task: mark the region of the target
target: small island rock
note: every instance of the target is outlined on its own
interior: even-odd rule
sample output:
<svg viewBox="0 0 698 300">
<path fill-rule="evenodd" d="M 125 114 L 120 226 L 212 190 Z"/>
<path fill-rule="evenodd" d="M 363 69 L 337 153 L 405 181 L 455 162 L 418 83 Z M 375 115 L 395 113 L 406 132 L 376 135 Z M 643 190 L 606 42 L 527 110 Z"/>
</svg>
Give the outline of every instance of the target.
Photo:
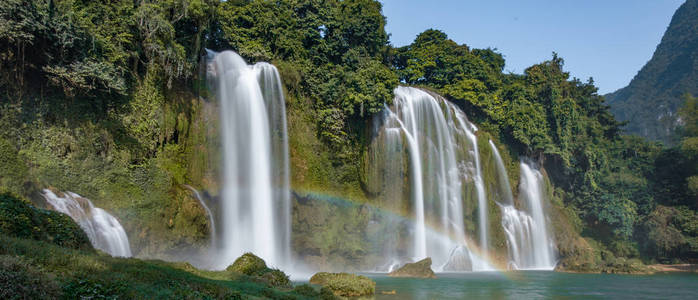
<svg viewBox="0 0 698 300">
<path fill-rule="evenodd" d="M 392 277 L 402 277 L 425 278 L 436 278 L 435 274 L 431 268 L 432 261 L 431 258 L 426 258 L 414 263 L 408 263 L 398 269 L 394 271 L 387 274 Z"/>
<path fill-rule="evenodd" d="M 375 289 L 376 283 L 372 280 L 364 276 L 346 273 L 336 273 L 318 272 L 310 278 L 310 283 L 320 285 L 328 289 L 338 296 L 349 297 L 367 296 L 375 294 Z"/>
</svg>

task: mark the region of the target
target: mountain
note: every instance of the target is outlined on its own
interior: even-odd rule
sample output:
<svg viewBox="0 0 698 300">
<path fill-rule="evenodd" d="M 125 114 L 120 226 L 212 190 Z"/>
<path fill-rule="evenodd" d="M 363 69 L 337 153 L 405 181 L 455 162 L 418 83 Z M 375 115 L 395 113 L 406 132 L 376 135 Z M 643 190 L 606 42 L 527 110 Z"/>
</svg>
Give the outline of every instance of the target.
<svg viewBox="0 0 698 300">
<path fill-rule="evenodd" d="M 687 93 L 698 96 L 698 0 L 688 0 L 676 11 L 662 39 L 649 62 L 641 69 L 628 86 L 606 95 L 607 102 L 611 105 L 611 111 L 618 120 L 628 122 L 625 128 L 627 133 L 644 136 L 650 139 L 672 144 L 674 128 L 681 123 L 676 114 L 678 108 L 683 104 L 683 94 Z"/>
</svg>

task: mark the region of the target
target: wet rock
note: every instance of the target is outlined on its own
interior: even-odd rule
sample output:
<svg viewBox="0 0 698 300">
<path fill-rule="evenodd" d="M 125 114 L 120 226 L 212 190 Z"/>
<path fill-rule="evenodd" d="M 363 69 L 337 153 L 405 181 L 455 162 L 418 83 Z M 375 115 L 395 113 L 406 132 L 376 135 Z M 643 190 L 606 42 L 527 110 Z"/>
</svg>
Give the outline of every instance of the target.
<svg viewBox="0 0 698 300">
<path fill-rule="evenodd" d="M 431 268 L 432 261 L 431 258 L 426 258 L 414 263 L 408 263 L 398 269 L 394 271 L 387 274 L 392 277 L 402 277 L 425 278 L 436 278 L 435 274 Z"/>
</svg>

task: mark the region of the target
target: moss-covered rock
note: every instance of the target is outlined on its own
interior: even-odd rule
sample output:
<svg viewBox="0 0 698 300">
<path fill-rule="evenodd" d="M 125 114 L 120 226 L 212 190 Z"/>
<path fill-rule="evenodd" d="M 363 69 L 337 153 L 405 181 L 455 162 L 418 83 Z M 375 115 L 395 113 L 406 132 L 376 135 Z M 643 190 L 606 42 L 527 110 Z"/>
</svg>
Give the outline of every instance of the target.
<svg viewBox="0 0 698 300">
<path fill-rule="evenodd" d="M 265 283 L 273 287 L 286 288 L 291 287 L 290 279 L 285 273 L 280 270 L 276 269 L 266 269 L 262 274 L 257 276 L 260 279 Z"/>
<path fill-rule="evenodd" d="M 37 208 L 31 205 L 30 203 L 8 193 L 2 193 L 0 196 L 0 232 L 6 235 L 21 238 L 25 238 L 49 242 L 60 246 L 78 249 L 93 249 L 85 232 L 68 216 L 57 212 Z"/>
<path fill-rule="evenodd" d="M 431 268 L 432 261 L 429 257 L 414 263 L 408 263 L 398 269 L 391 272 L 388 275 L 392 277 L 403 277 L 426 278 L 436 278 L 435 274 Z"/>
<path fill-rule="evenodd" d="M 244 274 L 250 276 L 263 273 L 267 268 L 265 261 L 252 253 L 247 252 L 235 260 L 233 264 L 229 266 L 226 270 Z"/>
<path fill-rule="evenodd" d="M 257 281 L 261 282 L 273 287 L 282 288 L 291 288 L 291 283 L 288 276 L 283 272 L 281 270 L 268 268 L 264 260 L 252 253 L 248 252 L 236 259 L 233 264 L 226 268 L 226 271 L 244 274 L 251 277 Z"/>
<path fill-rule="evenodd" d="M 332 291 L 337 296 L 350 297 L 367 296 L 375 294 L 375 282 L 372 280 L 364 276 L 346 273 L 333 273 L 321 272 L 314 275 L 310 278 L 310 284 L 317 284 Z"/>
</svg>

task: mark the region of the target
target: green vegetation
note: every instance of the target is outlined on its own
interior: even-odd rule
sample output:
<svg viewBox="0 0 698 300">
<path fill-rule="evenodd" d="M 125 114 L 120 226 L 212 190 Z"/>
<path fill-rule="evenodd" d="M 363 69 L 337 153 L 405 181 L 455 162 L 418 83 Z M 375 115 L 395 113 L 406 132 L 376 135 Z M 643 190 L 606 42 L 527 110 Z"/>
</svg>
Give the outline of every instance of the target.
<svg viewBox="0 0 698 300">
<path fill-rule="evenodd" d="M 84 298 L 128 298 L 151 299 L 156 298 L 239 299 L 259 297 L 274 299 L 293 299 L 316 298 L 322 296 L 318 291 L 299 289 L 300 293 L 291 288 L 279 289 L 241 274 L 230 271 L 206 271 L 198 270 L 186 263 L 167 263 L 162 261 L 115 258 L 105 255 L 55 246 L 44 242 L 12 238 L 2 234 L 0 238 L 0 278 L 5 279 L 0 282 L 2 292 L 14 292 L 11 296 L 28 297 L 35 295 L 44 298 L 63 298 L 67 299 Z M 17 291 L 28 291 L 22 294 L 13 294 Z"/>
<path fill-rule="evenodd" d="M 46 187 L 75 191 L 114 214 L 125 226 L 135 256 L 175 259 L 181 251 L 197 252 L 208 245 L 209 224 L 203 210 L 183 183 L 216 194 L 219 161 L 216 126 L 216 104 L 207 94 L 202 59 L 207 48 L 217 51 L 234 49 L 250 62 L 266 60 L 277 65 L 285 85 L 293 188 L 300 192 L 314 191 L 370 204 L 377 200 L 367 187 L 364 165 L 373 117 L 392 101 L 392 91 L 400 82 L 438 92 L 457 104 L 482 130 L 478 132 L 485 168 L 490 168 L 487 140 L 490 136 L 499 146 L 514 187 L 518 183 L 517 156 L 529 156 L 541 164 L 547 174 L 556 237 L 565 265 L 588 270 L 630 262 L 698 259 L 697 227 L 694 221 L 698 204 L 696 99 L 688 96 L 681 114 L 679 143 L 673 149 L 635 137 L 621 136 L 621 123 L 615 120 L 591 79 L 585 82 L 569 77 L 562 58 L 553 53 L 551 59 L 527 68 L 523 74 L 503 73 L 504 57 L 494 49 L 473 49 L 450 40 L 444 32 L 431 29 L 419 34 L 412 44 L 398 48 L 390 47 L 380 3 L 372 0 L 184 1 L 155 1 L 7 0 L 0 3 L 0 188 L 41 204 L 39 190 Z M 293 248 L 317 266 L 370 266 L 367 223 L 372 215 L 367 206 L 351 204 L 335 210 L 327 203 L 309 197 L 294 197 L 294 232 Z M 7 229 L 18 236 L 68 245 L 77 238 L 69 224 L 50 229 L 57 218 L 33 208 L 23 214 L 38 223 L 37 229 Z M 5 258 L 7 269 L 23 268 L 34 273 L 55 272 L 42 264 Z M 287 278 L 276 270 L 247 274 L 273 285 L 286 285 Z M 81 283 L 73 282 L 73 288 L 106 292 L 122 289 L 105 281 Z M 677 14 L 671 28 L 686 25 L 682 16 L 695 11 L 695 0 L 689 0 Z M 497 218 L 492 217 L 493 246 L 500 250 L 506 247 Z M 666 77 L 662 82 L 692 87 L 690 79 Z M 55 281 L 48 275 L 31 282 L 15 277 L 29 285 Z M 153 268 L 171 268 L 155 262 L 133 262 Z M 476 210 L 470 202 L 465 209 L 469 221 Z M 129 261 L 98 257 L 89 259 L 115 263 Z M 649 66 L 641 74 L 664 72 Z M 93 255 L 70 252 L 64 257 Z M 681 56 L 677 64 L 685 65 L 687 57 Z M 221 283 L 205 283 L 217 290 Z M 80 278 L 77 270 L 67 278 Z M 490 214 L 496 215 L 496 206 L 491 205 Z M 682 39 L 667 34 L 666 40 Z"/>
<path fill-rule="evenodd" d="M 687 92 L 698 96 L 698 76 L 695 71 L 695 67 L 698 63 L 698 59 L 695 54 L 698 48 L 698 0 L 687 0 L 675 13 L 660 43 L 657 47 L 652 57 L 627 86 L 605 96 L 611 105 L 611 110 L 618 120 L 627 122 L 624 128 L 626 132 L 645 137 L 671 145 L 676 144 L 675 131 L 681 125 L 677 113 L 682 104 L 682 95 Z"/>
<path fill-rule="evenodd" d="M 310 283 L 320 285 L 324 288 L 328 289 L 338 296 L 349 297 L 369 296 L 375 294 L 375 287 L 376 283 L 372 280 L 364 276 L 345 273 L 336 273 L 318 272 L 310 278 Z"/>
<path fill-rule="evenodd" d="M 14 237 L 42 241 L 65 247 L 89 251 L 93 249 L 87 236 L 83 230 L 67 215 L 53 211 L 36 208 L 28 203 L 8 193 L 2 193 L 0 196 L 0 233 Z"/>
<path fill-rule="evenodd" d="M 265 261 L 251 253 L 246 253 L 235 260 L 233 264 L 226 268 L 226 271 L 231 271 L 249 276 L 266 283 L 274 287 L 290 287 L 291 285 L 290 281 L 287 275 L 281 271 L 276 269 L 271 269 L 267 267 Z"/>
<path fill-rule="evenodd" d="M 170 263 L 111 257 L 93 250 L 84 232 L 67 216 L 60 213 L 38 209 L 8 194 L 1 194 L 0 200 L 0 295 L 4 299 L 15 299 L 40 298 L 44 299 L 109 298 L 157 298 L 238 299 L 261 296 L 273 299 L 297 299 L 327 297 L 316 290 L 300 288 L 299 292 L 292 288 L 287 276 L 282 271 L 267 269 L 264 261 L 251 254 L 247 254 L 237 260 L 233 267 L 223 271 L 201 271 L 186 263 Z M 253 260 L 259 268 L 250 273 L 250 268 L 243 268 L 247 273 L 238 272 L 239 265 Z"/>
</svg>

